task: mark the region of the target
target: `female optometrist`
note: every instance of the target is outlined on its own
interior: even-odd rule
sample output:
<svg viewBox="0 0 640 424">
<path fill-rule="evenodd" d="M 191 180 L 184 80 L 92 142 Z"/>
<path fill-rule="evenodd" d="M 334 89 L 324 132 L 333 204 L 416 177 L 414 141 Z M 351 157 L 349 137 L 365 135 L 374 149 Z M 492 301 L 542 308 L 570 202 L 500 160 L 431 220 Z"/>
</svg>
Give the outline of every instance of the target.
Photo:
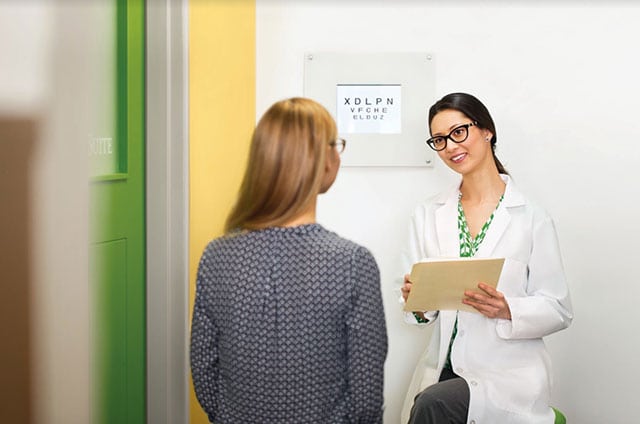
<svg viewBox="0 0 640 424">
<path fill-rule="evenodd" d="M 435 103 L 429 110 L 430 137 L 426 143 L 436 151 L 443 162 L 463 178 L 455 187 L 428 200 L 416 209 L 411 221 L 408 247 L 405 257 L 407 267 L 425 258 L 451 257 L 506 258 L 496 290 L 479 281 L 478 290 L 461 293 L 461 302 L 474 308 L 478 313 L 450 310 L 407 312 L 407 321 L 434 326 L 428 348 L 418 362 L 403 408 L 402 423 L 461 423 L 482 424 L 511 423 L 554 423 L 554 410 L 550 407 L 551 365 L 543 337 L 568 327 L 572 320 L 572 308 L 553 221 L 545 211 L 528 200 L 517 188 L 495 155 L 496 137 L 495 125 L 486 107 L 474 96 L 464 93 L 451 93 Z M 407 300 L 412 284 L 407 274 L 402 289 L 403 301 Z"/>
</svg>

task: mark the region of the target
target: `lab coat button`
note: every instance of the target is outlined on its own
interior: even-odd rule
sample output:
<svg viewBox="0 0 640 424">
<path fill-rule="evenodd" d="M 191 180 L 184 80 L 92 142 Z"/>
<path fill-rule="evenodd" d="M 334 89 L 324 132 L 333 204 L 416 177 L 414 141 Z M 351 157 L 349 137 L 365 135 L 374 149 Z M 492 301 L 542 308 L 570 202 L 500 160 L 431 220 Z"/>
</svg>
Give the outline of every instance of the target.
<svg viewBox="0 0 640 424">
<path fill-rule="evenodd" d="M 460 374 L 464 371 L 462 368 L 456 368 L 455 372 L 459 375 Z"/>
<path fill-rule="evenodd" d="M 464 330 L 460 330 L 457 335 L 460 336 L 464 336 L 465 333 Z"/>
<path fill-rule="evenodd" d="M 478 385 L 477 381 L 473 380 L 470 382 L 472 386 L 476 386 Z"/>
<path fill-rule="evenodd" d="M 470 423 L 471 424 L 476 424 L 476 421 L 475 420 L 471 420 Z"/>
</svg>

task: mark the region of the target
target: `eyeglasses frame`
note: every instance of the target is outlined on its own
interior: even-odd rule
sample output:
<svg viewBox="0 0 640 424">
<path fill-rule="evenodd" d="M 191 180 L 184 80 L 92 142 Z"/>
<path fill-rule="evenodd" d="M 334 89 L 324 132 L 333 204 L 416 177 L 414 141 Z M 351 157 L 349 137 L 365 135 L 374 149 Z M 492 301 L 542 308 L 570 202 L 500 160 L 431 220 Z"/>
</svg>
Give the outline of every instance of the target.
<svg viewBox="0 0 640 424">
<path fill-rule="evenodd" d="M 432 137 L 426 140 L 427 145 L 434 151 L 441 151 L 447 148 L 447 140 L 451 140 L 453 142 L 458 144 L 466 141 L 469 135 L 469 127 L 478 125 L 477 122 L 470 122 L 470 123 L 459 125 L 454 128 L 445 136 L 438 136 Z M 461 128 L 465 128 L 466 132 L 466 136 L 462 140 L 458 141 L 454 140 L 451 136 L 454 132 Z M 432 141 L 437 138 L 444 138 L 444 146 L 440 149 L 435 148 L 435 146 Z"/>
<path fill-rule="evenodd" d="M 338 138 L 333 141 L 329 142 L 329 146 L 330 146 L 336 149 L 336 150 L 340 155 L 345 150 L 347 142 L 344 138 Z"/>
</svg>

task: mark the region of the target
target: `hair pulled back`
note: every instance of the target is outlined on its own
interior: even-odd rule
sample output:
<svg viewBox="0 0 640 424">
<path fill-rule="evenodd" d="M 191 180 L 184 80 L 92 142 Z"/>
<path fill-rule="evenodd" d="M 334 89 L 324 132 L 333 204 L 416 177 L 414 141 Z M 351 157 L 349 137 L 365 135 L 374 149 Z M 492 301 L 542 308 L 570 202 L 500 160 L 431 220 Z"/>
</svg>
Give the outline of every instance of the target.
<svg viewBox="0 0 640 424">
<path fill-rule="evenodd" d="M 451 93 L 446 95 L 430 107 L 428 121 L 430 126 L 435 115 L 444 110 L 456 110 L 462 113 L 472 120 L 479 128 L 488 130 L 493 134 L 490 141 L 491 145 L 493 158 L 499 173 L 504 174 L 509 174 L 495 154 L 497 139 L 497 134 L 494 122 L 486 106 L 478 99 L 472 95 L 465 93 Z"/>
</svg>

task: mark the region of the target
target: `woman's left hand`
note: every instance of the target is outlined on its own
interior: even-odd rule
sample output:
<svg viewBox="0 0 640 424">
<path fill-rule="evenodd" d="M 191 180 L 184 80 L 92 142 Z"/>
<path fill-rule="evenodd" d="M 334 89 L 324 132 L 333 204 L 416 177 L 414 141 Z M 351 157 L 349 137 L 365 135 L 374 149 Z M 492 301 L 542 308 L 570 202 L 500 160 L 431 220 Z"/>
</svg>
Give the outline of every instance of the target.
<svg viewBox="0 0 640 424">
<path fill-rule="evenodd" d="M 505 299 L 503 294 L 492 287 L 484 283 L 479 283 L 478 288 L 483 292 L 468 290 L 464 292 L 465 298 L 461 301 L 465 304 L 473 307 L 482 314 L 490 318 L 498 318 L 511 320 L 511 314 L 509 306 Z"/>
</svg>

